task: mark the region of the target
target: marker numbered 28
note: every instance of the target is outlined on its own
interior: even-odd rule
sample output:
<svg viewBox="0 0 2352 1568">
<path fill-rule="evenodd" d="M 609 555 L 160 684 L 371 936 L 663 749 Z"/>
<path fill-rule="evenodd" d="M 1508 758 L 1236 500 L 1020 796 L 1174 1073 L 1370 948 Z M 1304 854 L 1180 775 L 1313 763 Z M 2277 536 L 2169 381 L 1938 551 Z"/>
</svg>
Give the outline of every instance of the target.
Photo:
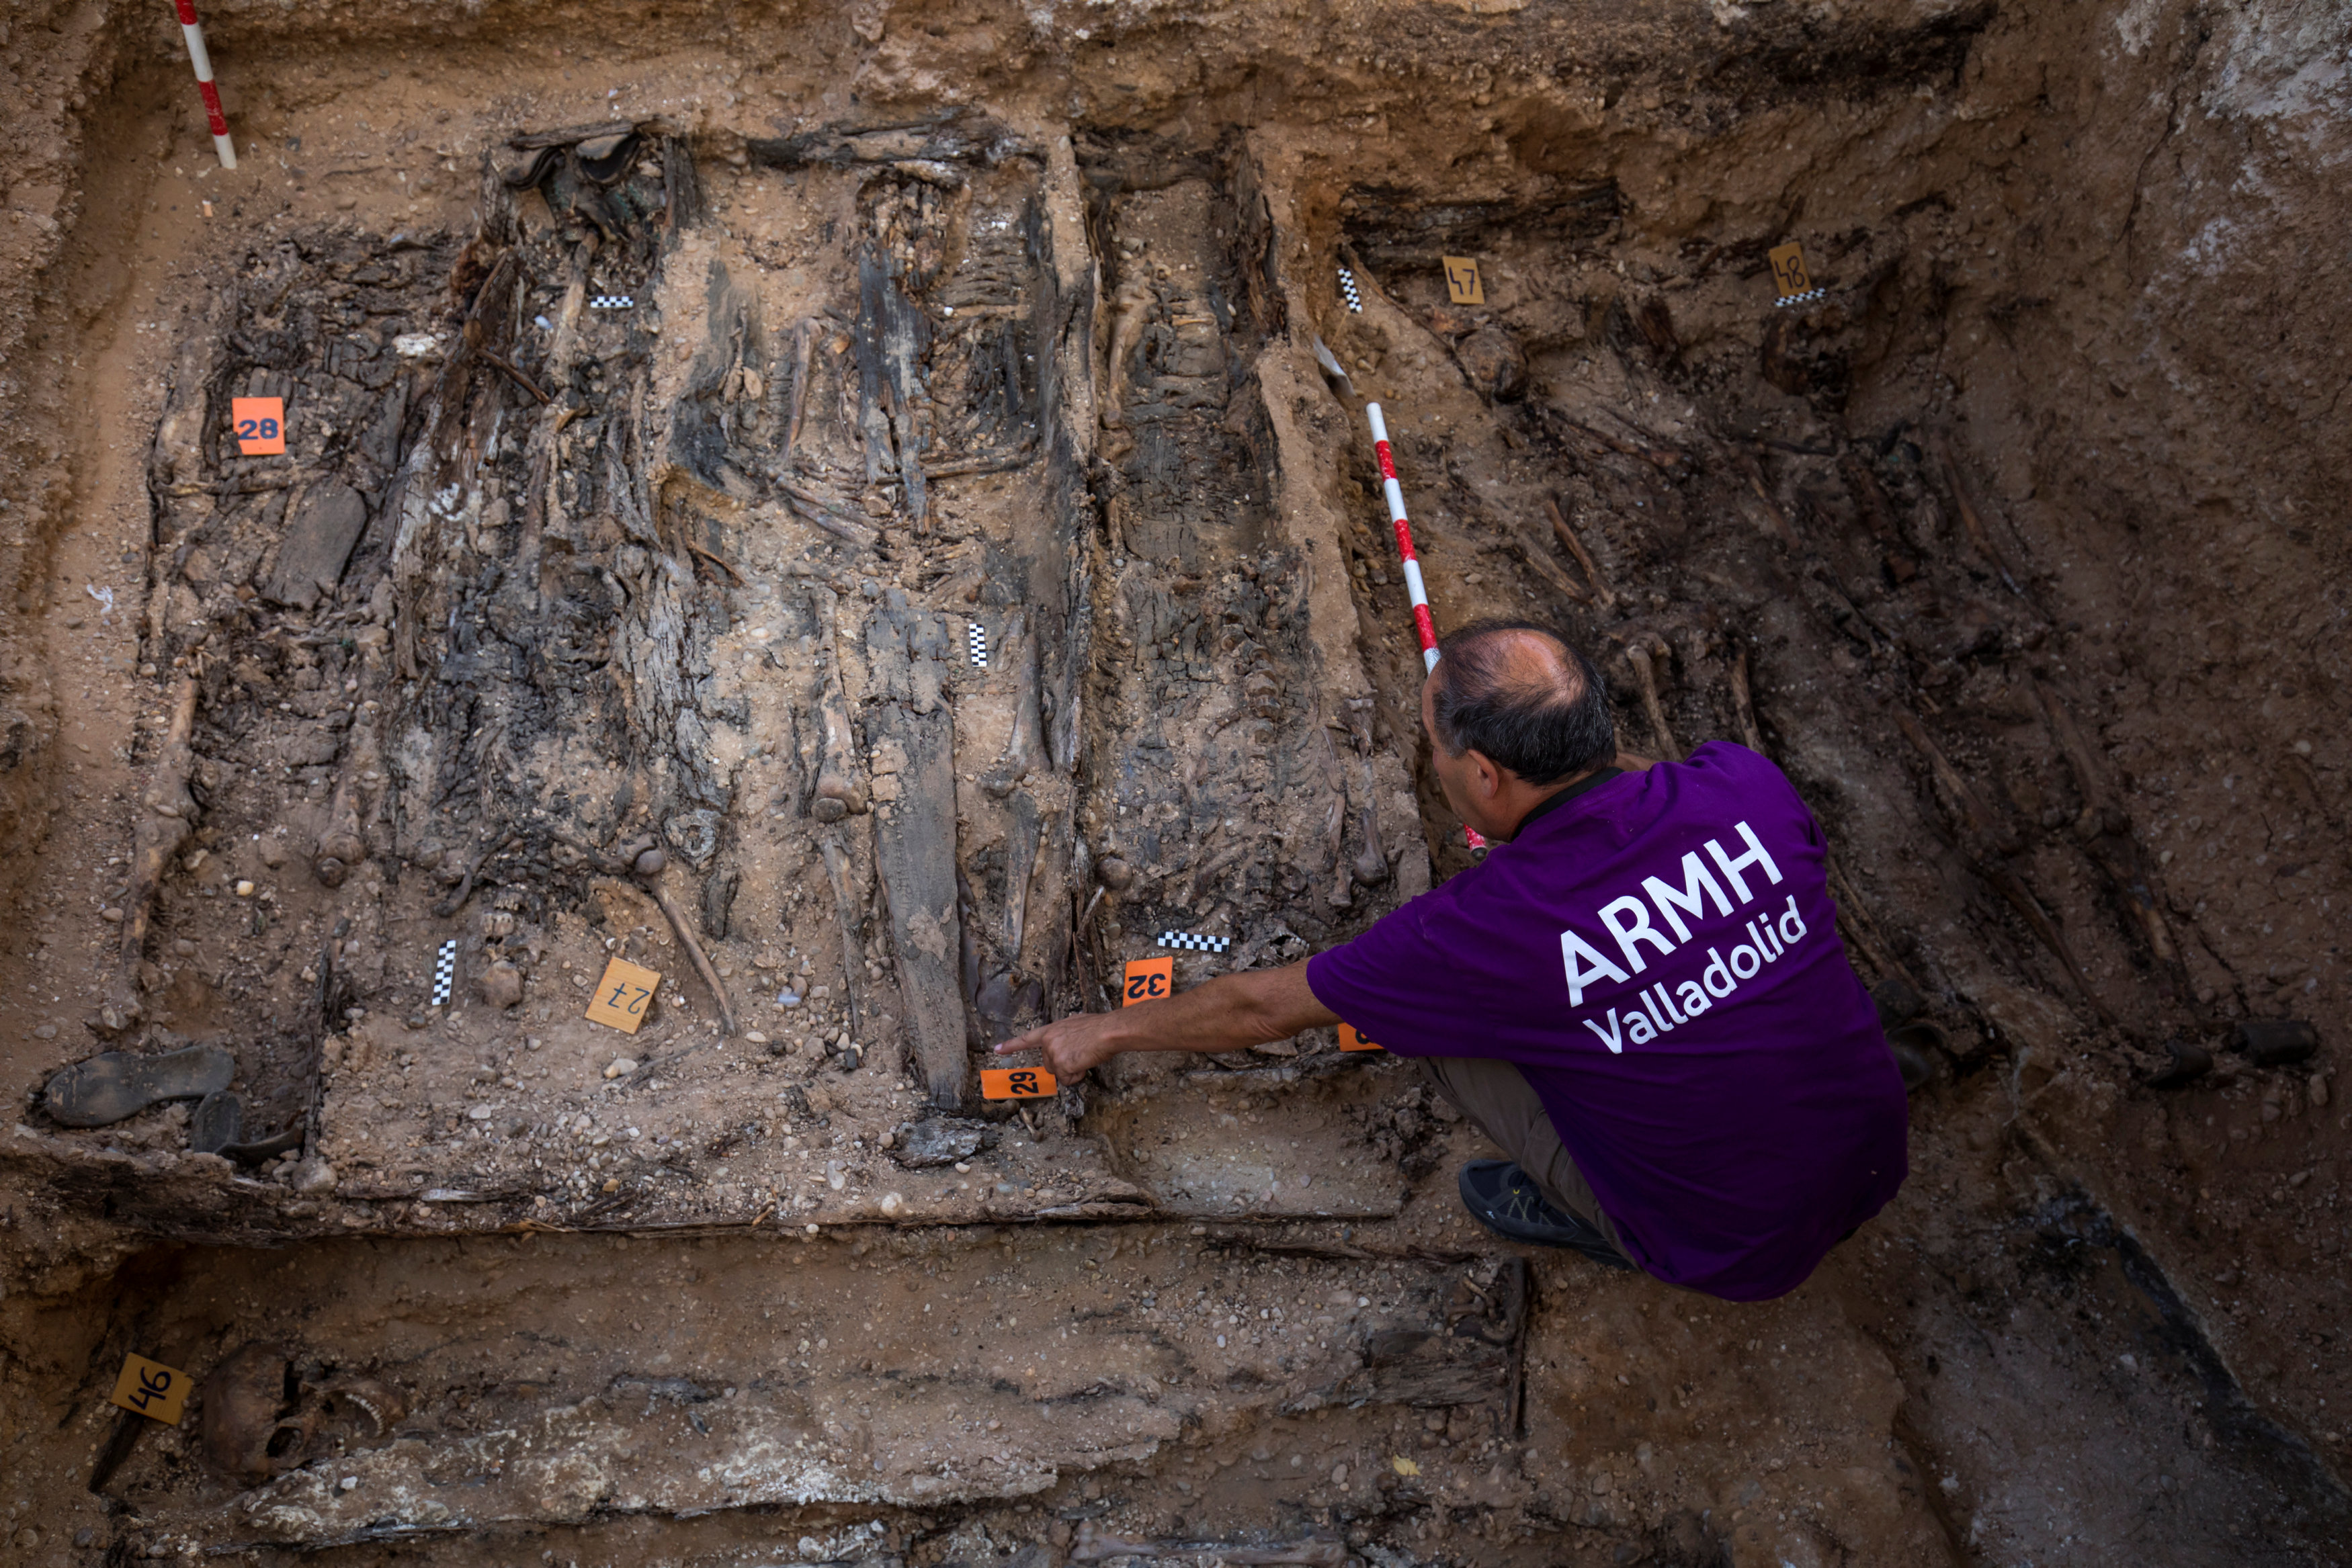
<svg viewBox="0 0 2352 1568">
<path fill-rule="evenodd" d="M 241 455 L 250 456 L 284 454 L 286 447 L 283 399 L 276 397 L 232 398 L 231 412 L 232 429 Z"/>
</svg>

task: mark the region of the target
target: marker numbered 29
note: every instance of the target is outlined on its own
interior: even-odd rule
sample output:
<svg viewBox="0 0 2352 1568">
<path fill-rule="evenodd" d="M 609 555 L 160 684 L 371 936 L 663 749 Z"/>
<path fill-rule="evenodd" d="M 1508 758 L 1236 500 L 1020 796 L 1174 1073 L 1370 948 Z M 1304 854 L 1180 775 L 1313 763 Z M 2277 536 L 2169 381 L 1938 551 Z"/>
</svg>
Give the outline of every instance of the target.
<svg viewBox="0 0 2352 1568">
<path fill-rule="evenodd" d="M 989 1100 L 1016 1099 L 1051 1096 L 1058 1092 L 1057 1081 L 1052 1072 L 1042 1068 L 984 1070 L 981 1074 L 983 1097 Z"/>
</svg>

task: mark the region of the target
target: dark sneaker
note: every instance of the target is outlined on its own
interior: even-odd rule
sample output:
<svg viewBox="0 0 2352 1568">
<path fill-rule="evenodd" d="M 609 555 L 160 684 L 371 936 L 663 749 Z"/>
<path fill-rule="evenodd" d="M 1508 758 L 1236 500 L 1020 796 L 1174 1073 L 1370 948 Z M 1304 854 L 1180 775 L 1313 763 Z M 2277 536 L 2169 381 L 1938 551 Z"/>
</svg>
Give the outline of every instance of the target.
<svg viewBox="0 0 2352 1568">
<path fill-rule="evenodd" d="M 1550 1205 L 1522 1169 L 1510 1161 L 1487 1160 L 1469 1163 L 1460 1172 L 1459 1189 L 1465 1205 L 1474 1217 L 1494 1232 L 1512 1240 L 1573 1249 L 1598 1263 L 1630 1270 L 1636 1265 L 1618 1252 L 1601 1230 L 1573 1214 Z"/>
</svg>

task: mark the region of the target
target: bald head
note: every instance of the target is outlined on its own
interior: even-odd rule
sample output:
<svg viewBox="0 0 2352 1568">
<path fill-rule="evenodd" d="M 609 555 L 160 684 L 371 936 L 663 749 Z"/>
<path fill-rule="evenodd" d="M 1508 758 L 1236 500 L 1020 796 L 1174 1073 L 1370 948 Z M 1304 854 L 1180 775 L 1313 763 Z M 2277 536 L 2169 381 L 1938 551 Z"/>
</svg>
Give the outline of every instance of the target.
<svg viewBox="0 0 2352 1568">
<path fill-rule="evenodd" d="M 1534 622 L 1493 620 L 1465 625 L 1440 642 L 1440 661 L 1430 675 L 1433 740 L 1452 758 L 1475 751 L 1538 789 L 1564 780 L 1608 761 L 1616 753 L 1615 737 L 1604 682 L 1591 663 L 1552 630 Z"/>
</svg>

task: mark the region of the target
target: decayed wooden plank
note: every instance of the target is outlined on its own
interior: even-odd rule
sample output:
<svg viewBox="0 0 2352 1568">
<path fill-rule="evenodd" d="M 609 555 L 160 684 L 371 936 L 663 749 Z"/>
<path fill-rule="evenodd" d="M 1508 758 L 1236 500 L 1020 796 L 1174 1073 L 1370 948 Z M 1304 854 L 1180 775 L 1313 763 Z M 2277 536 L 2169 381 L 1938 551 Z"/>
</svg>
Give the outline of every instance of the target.
<svg viewBox="0 0 2352 1568">
<path fill-rule="evenodd" d="M 887 695 L 867 707 L 868 738 L 898 763 L 898 798 L 876 810 L 876 862 L 887 895 L 912 1056 L 932 1103 L 944 1109 L 961 1105 L 968 1074 L 962 991 L 957 980 L 961 934 L 957 906 L 954 733 L 950 706 L 940 695 L 950 637 L 935 614 L 912 607 L 902 593 L 893 590 L 868 633 L 868 654 L 886 647 L 888 656 L 875 663 L 891 672 Z"/>
</svg>

